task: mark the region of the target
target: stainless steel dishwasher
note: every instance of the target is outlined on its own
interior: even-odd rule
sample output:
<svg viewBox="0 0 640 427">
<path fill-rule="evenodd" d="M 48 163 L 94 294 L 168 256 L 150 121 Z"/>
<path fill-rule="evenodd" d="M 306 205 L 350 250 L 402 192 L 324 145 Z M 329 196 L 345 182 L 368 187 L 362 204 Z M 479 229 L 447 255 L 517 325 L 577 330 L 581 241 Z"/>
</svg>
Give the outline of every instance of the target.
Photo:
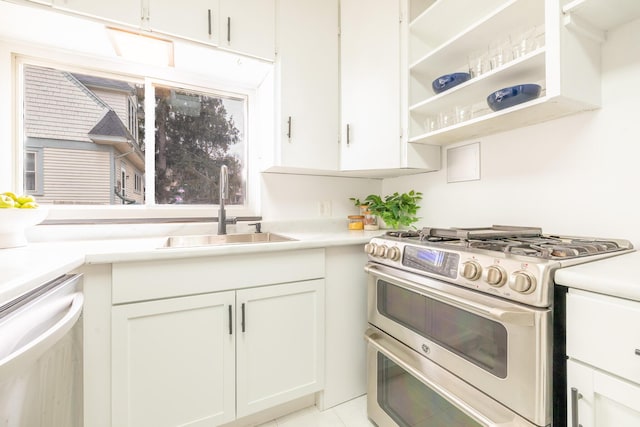
<svg viewBox="0 0 640 427">
<path fill-rule="evenodd" d="M 82 321 L 83 295 L 80 291 L 80 275 L 63 275 L 31 291 L 0 306 L 0 427 L 82 427 Z"/>
</svg>

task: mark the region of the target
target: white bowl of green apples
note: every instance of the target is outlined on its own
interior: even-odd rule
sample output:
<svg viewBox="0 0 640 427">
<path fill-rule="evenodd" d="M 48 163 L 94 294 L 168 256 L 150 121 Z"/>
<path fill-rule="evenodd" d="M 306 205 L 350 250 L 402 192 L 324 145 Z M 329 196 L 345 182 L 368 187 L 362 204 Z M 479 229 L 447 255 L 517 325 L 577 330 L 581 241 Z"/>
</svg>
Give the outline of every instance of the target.
<svg viewBox="0 0 640 427">
<path fill-rule="evenodd" d="M 11 192 L 0 193 L 0 248 L 10 248 L 24 246 L 28 243 L 25 233 L 28 228 L 36 225 L 43 221 L 47 216 L 48 210 L 38 204 L 32 196 L 28 195 L 18 196 Z"/>
</svg>

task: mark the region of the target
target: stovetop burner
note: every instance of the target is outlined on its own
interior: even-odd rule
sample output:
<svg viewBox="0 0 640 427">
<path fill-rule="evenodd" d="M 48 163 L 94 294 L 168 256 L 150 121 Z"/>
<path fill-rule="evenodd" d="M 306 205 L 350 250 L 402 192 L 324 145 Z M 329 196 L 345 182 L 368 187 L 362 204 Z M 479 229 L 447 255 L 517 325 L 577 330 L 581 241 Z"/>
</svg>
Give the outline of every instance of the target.
<svg viewBox="0 0 640 427">
<path fill-rule="evenodd" d="M 452 246 L 458 248 L 468 248 L 505 253 L 515 255 L 534 257 L 541 259 L 567 259 L 617 251 L 630 248 L 630 244 L 625 246 L 613 240 L 607 240 L 543 235 L 541 229 L 533 227 L 494 226 L 485 228 L 452 228 L 448 229 L 424 228 L 420 231 L 410 230 L 390 231 L 386 233 L 387 237 L 422 245 L 445 246 Z"/>
</svg>

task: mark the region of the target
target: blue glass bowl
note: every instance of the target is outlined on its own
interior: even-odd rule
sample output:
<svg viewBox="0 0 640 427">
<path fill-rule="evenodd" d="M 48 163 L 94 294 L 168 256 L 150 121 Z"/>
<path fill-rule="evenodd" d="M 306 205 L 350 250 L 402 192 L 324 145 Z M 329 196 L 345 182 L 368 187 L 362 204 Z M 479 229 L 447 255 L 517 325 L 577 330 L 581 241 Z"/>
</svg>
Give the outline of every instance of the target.
<svg viewBox="0 0 640 427">
<path fill-rule="evenodd" d="M 487 97 L 487 102 L 489 106 L 493 111 L 497 111 L 517 105 L 537 98 L 540 94 L 541 90 L 541 86 L 536 84 L 523 84 L 504 88 L 494 92 Z"/>
<path fill-rule="evenodd" d="M 458 85 L 465 82 L 471 78 L 471 75 L 468 73 L 461 72 L 457 73 L 447 74 L 439 77 L 432 82 L 432 87 L 435 93 L 438 94 Z"/>
</svg>

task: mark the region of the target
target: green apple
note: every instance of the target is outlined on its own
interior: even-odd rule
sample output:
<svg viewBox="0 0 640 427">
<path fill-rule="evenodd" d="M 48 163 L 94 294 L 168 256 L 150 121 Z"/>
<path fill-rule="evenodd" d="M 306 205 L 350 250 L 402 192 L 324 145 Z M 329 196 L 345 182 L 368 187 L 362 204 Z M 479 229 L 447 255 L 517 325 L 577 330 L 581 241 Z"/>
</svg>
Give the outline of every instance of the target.
<svg viewBox="0 0 640 427">
<path fill-rule="evenodd" d="M 16 203 L 14 199 L 13 198 L 9 196 L 4 194 L 0 194 L 0 208 L 14 208 Z"/>
</svg>

